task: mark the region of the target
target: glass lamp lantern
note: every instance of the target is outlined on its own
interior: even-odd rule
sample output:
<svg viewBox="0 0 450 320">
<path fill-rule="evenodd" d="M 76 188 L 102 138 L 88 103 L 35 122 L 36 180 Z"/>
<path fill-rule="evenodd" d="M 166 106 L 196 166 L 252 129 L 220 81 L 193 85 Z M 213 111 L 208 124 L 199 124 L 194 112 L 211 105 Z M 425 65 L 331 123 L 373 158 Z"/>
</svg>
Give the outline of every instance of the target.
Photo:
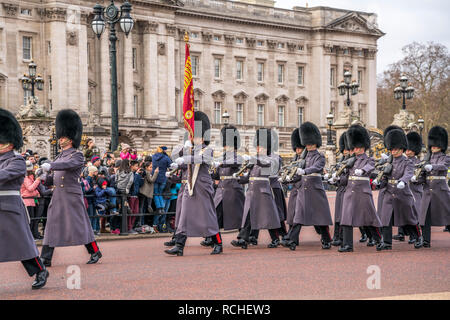
<svg viewBox="0 0 450 320">
<path fill-rule="evenodd" d="M 406 98 L 408 99 L 412 99 L 414 95 L 414 89 L 411 85 L 410 83 L 409 85 L 406 89 Z"/>
<path fill-rule="evenodd" d="M 30 79 L 25 75 L 24 75 L 20 78 L 21 84 L 22 82 L 22 87 L 25 91 L 29 90 L 28 88 L 28 84 Z"/>
<path fill-rule="evenodd" d="M 346 72 L 345 70 L 344 76 L 344 80 L 345 84 L 349 85 L 351 83 L 351 79 L 352 75 L 348 70 Z"/>
<path fill-rule="evenodd" d="M 333 123 L 334 118 L 333 114 L 329 113 L 326 117 L 327 118 L 327 122 L 330 127 L 334 124 Z"/>
<path fill-rule="evenodd" d="M 400 84 L 401 88 L 406 89 L 408 85 L 408 80 L 406 76 L 404 75 L 402 75 L 400 79 Z"/>
<path fill-rule="evenodd" d="M 226 109 L 222 115 L 223 121 L 224 119 L 224 124 L 228 124 L 229 122 L 230 115 L 229 114 L 227 110 Z"/>
<path fill-rule="evenodd" d="M 339 95 L 343 96 L 344 94 L 345 96 L 346 91 L 345 93 L 346 89 L 346 85 L 344 81 L 343 81 L 339 84 L 338 88 L 339 92 Z"/>
<path fill-rule="evenodd" d="M 36 72 L 37 66 L 32 60 L 31 62 L 28 67 L 29 67 L 29 73 L 30 77 L 34 77 L 36 76 Z"/>
<path fill-rule="evenodd" d="M 43 89 L 44 80 L 43 79 L 39 74 L 36 79 L 36 85 L 38 90 L 40 91 L 44 90 Z"/>
<path fill-rule="evenodd" d="M 122 14 L 123 14 L 121 19 L 120 20 L 120 26 L 122 30 L 125 34 L 127 36 L 131 31 L 134 25 L 134 22 L 130 15 L 131 9 L 131 5 L 130 3 L 126 1 L 121 7 Z"/>
<path fill-rule="evenodd" d="M 397 86 L 394 90 L 394 98 L 398 100 L 402 98 L 402 91 L 403 91 L 401 87 L 399 86 Z"/>
<path fill-rule="evenodd" d="M 92 28 L 95 35 L 96 33 L 97 38 L 100 39 L 101 34 L 104 32 L 105 28 L 105 22 L 103 18 L 103 8 L 101 5 L 97 4 L 94 7 L 94 14 L 95 16 L 92 22 Z"/>
<path fill-rule="evenodd" d="M 354 80 L 351 86 L 351 94 L 354 95 L 358 94 L 359 88 L 359 84 L 355 81 Z"/>
</svg>

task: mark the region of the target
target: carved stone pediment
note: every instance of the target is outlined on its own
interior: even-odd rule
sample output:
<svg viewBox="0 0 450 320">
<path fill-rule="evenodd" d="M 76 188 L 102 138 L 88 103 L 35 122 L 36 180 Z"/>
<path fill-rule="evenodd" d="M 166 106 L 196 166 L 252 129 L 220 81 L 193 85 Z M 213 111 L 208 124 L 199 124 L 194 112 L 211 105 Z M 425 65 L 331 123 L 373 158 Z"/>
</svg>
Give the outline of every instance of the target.
<svg viewBox="0 0 450 320">
<path fill-rule="evenodd" d="M 172 24 L 166 24 L 166 28 L 168 35 L 170 35 L 174 36 L 176 32 L 176 26 Z"/>
<path fill-rule="evenodd" d="M 97 87 L 97 83 L 94 81 L 90 79 L 88 79 L 88 82 L 89 88 L 93 88 Z"/>
<path fill-rule="evenodd" d="M 243 101 L 247 99 L 248 97 L 248 95 L 243 91 L 239 91 L 238 93 L 234 94 L 233 98 L 234 97 L 237 101 Z"/>
<path fill-rule="evenodd" d="M 134 89 L 137 91 L 143 91 L 144 89 L 144 87 L 137 82 L 134 82 L 133 85 L 134 85 Z"/>
<path fill-rule="evenodd" d="M 276 102 L 279 103 L 286 103 L 289 101 L 289 97 L 287 97 L 287 96 L 283 94 L 281 95 L 276 98 L 275 99 Z"/>
<path fill-rule="evenodd" d="M 156 33 L 156 32 L 158 28 L 158 23 L 154 21 L 140 21 L 139 24 L 143 33 L 145 34 L 152 33 Z"/>
<path fill-rule="evenodd" d="M 259 103 L 261 103 L 266 101 L 270 98 L 269 97 L 268 95 L 264 93 L 261 93 L 256 96 L 255 95 L 255 100 Z"/>
<path fill-rule="evenodd" d="M 295 100 L 296 104 L 301 105 L 303 105 L 307 103 L 308 102 L 308 98 L 304 96 L 301 96 L 296 99 Z"/>
<path fill-rule="evenodd" d="M 381 36 L 385 34 L 377 28 L 376 24 L 370 22 L 356 12 L 351 12 L 333 21 L 326 26 L 329 29 L 340 31 L 356 33 L 365 33 L 377 35 Z"/>
<path fill-rule="evenodd" d="M 218 100 L 224 100 L 226 96 L 226 93 L 222 90 L 218 90 L 213 93 L 212 94 L 213 99 Z"/>
<path fill-rule="evenodd" d="M 274 50 L 277 44 L 277 41 L 275 40 L 268 40 L 266 41 L 267 43 L 268 48 L 273 50 L 273 48 Z"/>
<path fill-rule="evenodd" d="M 204 95 L 204 91 L 198 88 L 196 88 L 192 91 L 194 91 L 194 98 L 200 99 L 198 98 L 200 98 Z"/>
<path fill-rule="evenodd" d="M 254 38 L 246 37 L 246 42 L 248 47 L 253 48 L 255 45 L 256 39 Z"/>
<path fill-rule="evenodd" d="M 203 41 L 208 42 L 210 42 L 212 38 L 213 34 L 212 36 L 212 33 L 208 32 L 203 32 L 202 30 L 202 37 Z"/>
<path fill-rule="evenodd" d="M 288 42 L 287 43 L 287 47 L 290 52 L 294 52 L 297 47 L 297 44 L 296 43 Z"/>
<path fill-rule="evenodd" d="M 227 34 L 229 35 L 224 35 L 224 39 L 226 43 L 226 44 L 231 45 L 234 43 L 235 37 L 234 35 L 231 35 Z"/>
<path fill-rule="evenodd" d="M 17 15 L 19 6 L 15 4 L 8 3 L 4 3 L 2 4 L 7 16 L 15 16 Z"/>
<path fill-rule="evenodd" d="M 67 18 L 67 9 L 65 8 L 59 8 L 55 7 L 57 8 L 49 8 L 37 9 L 38 13 L 40 14 L 42 19 L 48 21 L 61 21 L 66 22 Z"/>
</svg>

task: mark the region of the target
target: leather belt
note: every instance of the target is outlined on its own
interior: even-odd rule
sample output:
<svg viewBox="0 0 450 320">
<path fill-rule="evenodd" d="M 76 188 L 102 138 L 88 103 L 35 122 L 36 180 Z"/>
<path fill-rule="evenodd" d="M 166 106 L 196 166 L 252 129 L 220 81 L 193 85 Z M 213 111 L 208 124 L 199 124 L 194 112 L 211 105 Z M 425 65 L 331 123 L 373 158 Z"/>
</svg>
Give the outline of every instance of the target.
<svg viewBox="0 0 450 320">
<path fill-rule="evenodd" d="M 251 177 L 250 176 L 249 181 L 270 181 L 269 178 L 263 177 Z"/>
<path fill-rule="evenodd" d="M 448 178 L 445 176 L 428 176 L 427 175 L 426 180 L 445 180 Z"/>
<path fill-rule="evenodd" d="M 391 179 L 387 181 L 389 182 L 387 183 L 392 184 L 398 184 L 399 182 L 399 180 Z"/>
<path fill-rule="evenodd" d="M 0 196 L 21 196 L 21 195 L 20 191 L 16 190 L 2 190 L 4 191 L 0 191 Z"/>
<path fill-rule="evenodd" d="M 236 179 L 232 176 L 222 176 L 221 175 L 220 180 L 223 180 Z"/>
<path fill-rule="evenodd" d="M 357 180 L 370 181 L 369 177 L 363 177 L 355 176 L 351 176 L 350 175 L 349 180 Z"/>
<path fill-rule="evenodd" d="M 318 173 L 310 173 L 312 174 L 304 175 L 304 177 L 308 177 L 312 176 L 317 177 L 322 177 L 322 174 Z"/>
</svg>

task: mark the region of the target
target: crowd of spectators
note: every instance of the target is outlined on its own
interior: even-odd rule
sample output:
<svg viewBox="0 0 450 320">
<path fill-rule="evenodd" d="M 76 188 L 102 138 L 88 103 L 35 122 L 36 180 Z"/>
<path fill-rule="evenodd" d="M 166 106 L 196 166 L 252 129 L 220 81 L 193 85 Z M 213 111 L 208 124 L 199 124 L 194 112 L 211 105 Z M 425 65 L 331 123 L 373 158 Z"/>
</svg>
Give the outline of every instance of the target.
<svg viewBox="0 0 450 320">
<path fill-rule="evenodd" d="M 119 215 L 123 210 L 127 210 L 127 232 L 131 234 L 142 233 L 173 232 L 174 224 L 174 213 L 176 209 L 176 201 L 180 184 L 170 182 L 166 176 L 166 172 L 172 162 L 166 151 L 166 146 L 160 146 L 154 154 L 146 156 L 140 155 L 127 144 L 121 144 L 120 156 L 115 157 L 114 153 L 107 152 L 101 155 L 92 139 L 88 139 L 83 153 L 85 157 L 85 165 L 80 176 L 80 187 L 84 195 L 84 201 L 94 232 L 98 236 L 104 233 L 121 234 L 122 219 Z M 26 159 L 27 173 L 20 192 L 22 196 L 30 217 L 30 227 L 35 240 L 42 239 L 39 223 L 45 228 L 45 219 L 50 201 L 53 187 L 45 184 L 46 175 L 39 167 L 50 160 L 46 158 L 40 158 L 37 153 L 28 150 L 21 155 Z"/>
</svg>

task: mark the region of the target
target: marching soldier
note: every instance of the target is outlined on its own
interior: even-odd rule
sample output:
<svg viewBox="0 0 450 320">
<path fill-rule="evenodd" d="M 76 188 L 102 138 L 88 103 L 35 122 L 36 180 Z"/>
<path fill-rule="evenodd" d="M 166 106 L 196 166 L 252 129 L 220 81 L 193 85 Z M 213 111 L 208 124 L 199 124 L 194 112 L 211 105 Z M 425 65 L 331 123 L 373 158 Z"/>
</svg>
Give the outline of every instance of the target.
<svg viewBox="0 0 450 320">
<path fill-rule="evenodd" d="M 190 140 L 187 140 L 185 146 L 192 149 L 192 153 L 185 154 L 176 161 L 179 166 L 186 164 L 191 173 L 188 177 L 188 182 L 184 189 L 181 210 L 179 214 L 178 223 L 176 233 L 176 246 L 164 252 L 168 254 L 173 255 L 182 256 L 187 237 L 212 237 L 214 244 L 212 255 L 223 253 L 222 239 L 219 230 L 214 204 L 214 197 L 213 182 L 210 174 L 209 169 L 213 161 L 213 150 L 208 147 L 210 140 L 210 124 L 208 116 L 199 110 L 194 113 L 195 124 L 194 131 L 194 146 L 192 146 Z"/>
<path fill-rule="evenodd" d="M 372 191 L 369 177 L 374 169 L 374 160 L 367 156 L 366 150 L 370 148 L 370 138 L 366 129 L 359 125 L 352 125 L 347 132 L 347 136 L 350 148 L 356 157 L 356 161 L 353 166 L 349 171 L 348 183 L 344 194 L 340 225 L 343 233 L 343 242 L 338 252 L 353 252 L 353 227 L 364 227 L 376 241 L 377 246 L 382 245 L 382 237 L 378 228 L 382 226 L 381 222 L 376 212 L 372 196 Z"/>
<path fill-rule="evenodd" d="M 431 247 L 431 226 L 446 226 L 450 224 L 450 192 L 446 180 L 448 167 L 450 166 L 450 157 L 446 155 L 448 144 L 448 132 L 442 127 L 436 126 L 431 128 L 428 134 L 428 149 L 431 154 L 430 163 L 425 165 L 425 181 L 420 213 L 419 214 L 419 222 L 422 228 L 423 240 L 423 247 L 427 248 Z"/>
<path fill-rule="evenodd" d="M 214 197 L 214 205 L 216 210 L 219 227 L 227 230 L 240 229 L 244 207 L 245 197 L 244 189 L 233 176 L 239 169 L 243 162 L 243 158 L 236 153 L 240 146 L 240 136 L 239 132 L 234 126 L 226 125 L 221 130 L 221 140 L 224 151 L 221 162 L 215 162 L 215 171 L 212 178 L 219 181 Z M 205 246 L 209 246 L 213 245 L 212 237 L 200 243 Z"/>
<path fill-rule="evenodd" d="M 55 124 L 57 139 L 62 151 L 53 162 L 43 164 L 42 168 L 44 172 L 49 173 L 44 184 L 55 186 L 50 204 L 48 208 L 47 221 L 44 236 L 41 254 L 41 258 L 46 266 L 51 266 L 51 262 L 55 247 L 84 245 L 91 256 L 87 264 L 93 264 L 98 262 L 102 255 L 95 240 L 91 224 L 87 213 L 79 180 L 80 175 L 84 166 L 84 155 L 76 149 L 80 146 L 83 127 L 81 120 L 77 113 L 69 109 L 59 111 Z"/>
<path fill-rule="evenodd" d="M 392 168 L 392 172 L 385 177 L 387 181 L 381 206 L 377 208 L 383 227 L 383 245 L 377 248 L 377 250 L 392 250 L 392 226 L 402 226 L 414 239 L 418 239 L 413 246 L 417 249 L 422 246 L 422 241 L 418 227 L 417 212 L 414 203 L 414 198 L 409 187 L 409 182 L 414 173 L 414 164 L 402 154 L 408 147 L 407 139 L 403 130 L 395 129 L 388 132 L 385 138 L 387 148 L 393 156 Z M 372 183 L 379 184 L 376 180 Z"/>
<path fill-rule="evenodd" d="M 301 186 L 302 181 L 300 176 L 295 175 L 292 180 L 286 182 L 292 185 L 292 189 L 291 189 L 288 202 L 286 218 L 286 222 L 289 226 L 289 230 L 287 234 L 283 238 L 283 240 L 288 240 L 292 229 L 295 212 L 295 208 L 297 197 L 298 192 Z M 300 160 L 302 154 L 305 148 L 300 139 L 300 135 L 298 127 L 291 133 L 291 144 L 292 148 L 295 153 L 294 161 Z"/>
<path fill-rule="evenodd" d="M 250 173 L 246 173 L 239 179 L 239 183 L 249 185 L 246 195 L 242 220 L 241 229 L 238 236 L 238 240 L 233 240 L 231 245 L 247 249 L 250 239 L 250 234 L 252 230 L 268 229 L 273 243 L 279 240 L 278 230 L 280 227 L 280 219 L 272 190 L 270 186 L 270 182 L 269 177 L 272 173 L 274 168 L 279 165 L 276 158 L 270 156 L 272 152 L 273 144 L 276 142 L 271 129 L 261 128 L 256 131 L 254 141 L 257 151 L 257 157 L 244 156 L 244 160 L 249 162 Z"/>
<path fill-rule="evenodd" d="M 320 130 L 312 122 L 305 122 L 300 127 L 300 140 L 305 145 L 308 152 L 306 158 L 306 164 L 305 169 L 301 168 L 297 168 L 297 175 L 302 176 L 302 183 L 298 192 L 292 229 L 289 236 L 289 240 L 283 240 L 282 245 L 294 251 L 299 242 L 299 236 L 302 226 L 314 226 L 321 236 L 322 249 L 331 249 L 331 239 L 328 226 L 332 224 L 332 220 L 328 200 L 323 186 L 322 179 L 323 170 L 325 165 L 325 156 L 316 150 L 322 145 Z"/>
<path fill-rule="evenodd" d="M 35 281 L 32 284 L 32 289 L 39 289 L 45 286 L 49 273 L 39 257 L 39 252 L 34 241 L 29 225 L 29 217 L 20 194 L 20 189 L 23 183 L 26 173 L 26 167 L 25 160 L 20 154 L 16 154 L 13 150 L 19 150 L 23 145 L 22 129 L 13 115 L 8 111 L 0 108 L 0 262 L 21 261 L 25 269 L 30 277 L 36 275 Z"/>
</svg>

